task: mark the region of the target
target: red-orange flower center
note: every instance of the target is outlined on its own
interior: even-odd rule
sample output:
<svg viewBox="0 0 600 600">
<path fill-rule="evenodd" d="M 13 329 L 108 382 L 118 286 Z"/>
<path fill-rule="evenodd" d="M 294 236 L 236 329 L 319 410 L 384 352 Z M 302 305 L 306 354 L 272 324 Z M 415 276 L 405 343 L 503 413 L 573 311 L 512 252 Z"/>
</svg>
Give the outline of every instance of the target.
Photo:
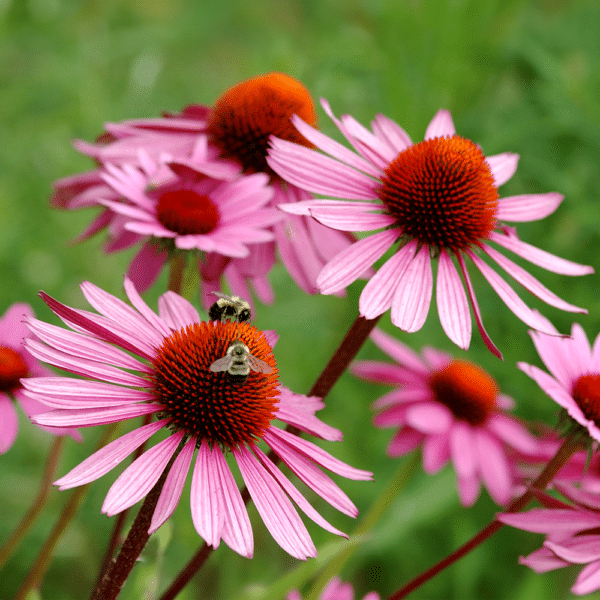
<svg viewBox="0 0 600 600">
<path fill-rule="evenodd" d="M 157 215 L 158 219 L 164 227 L 180 235 L 197 234 L 207 234 L 214 230 L 219 220 L 219 213 L 217 208 L 208 196 L 202 195 L 188 189 L 168 191 L 159 196 L 157 207 Z"/>
<path fill-rule="evenodd" d="M 580 377 L 575 384 L 572 393 L 574 399 L 581 409 L 586 418 L 593 421 L 596 425 L 600 427 L 600 375 L 596 374 L 588 374 Z"/>
<path fill-rule="evenodd" d="M 28 373 L 28 369 L 20 354 L 14 350 L 8 347 L 0 346 L 0 392 L 10 393 L 21 386 L 19 382 L 20 378 L 26 377 Z"/>
<path fill-rule="evenodd" d="M 155 372 L 153 376 L 154 389 L 158 401 L 165 406 L 164 415 L 172 418 L 174 426 L 201 440 L 205 439 L 224 448 L 233 448 L 252 443 L 261 438 L 275 416 L 279 393 L 278 388 L 278 373 L 272 350 L 263 333 L 248 323 L 226 322 L 204 322 L 193 324 L 175 332 L 163 341 L 154 361 Z M 246 346 L 251 357 L 235 357 L 249 366 L 247 377 L 239 374 L 239 364 L 227 370 L 212 371 L 210 367 L 217 361 L 226 357 L 232 344 L 239 341 Z M 271 371 L 267 373 L 256 370 L 255 359 L 267 364 Z"/>
<path fill-rule="evenodd" d="M 495 226 L 498 196 L 491 171 L 481 150 L 471 141 L 458 136 L 433 138 L 412 146 L 399 154 L 386 168 L 378 194 L 404 234 L 428 246 L 456 251 L 467 249 L 481 239 L 485 239 Z"/>
<path fill-rule="evenodd" d="M 484 370 L 470 362 L 456 359 L 444 368 L 436 372 L 431 376 L 430 385 L 436 400 L 448 407 L 456 418 L 467 422 L 474 426 L 482 425 L 495 407 L 498 390 L 496 383 Z"/>
<path fill-rule="evenodd" d="M 240 164 L 245 173 L 266 172 L 271 178 L 279 179 L 266 163 L 270 135 L 299 144 L 312 147 L 311 143 L 299 133 L 290 120 L 292 115 L 296 114 L 313 127 L 316 123 L 315 108 L 310 94 L 300 82 L 283 73 L 270 73 L 249 79 L 229 89 L 216 101 L 207 125 L 207 130 L 212 142 L 219 149 L 221 158 L 232 159 Z"/>
</svg>

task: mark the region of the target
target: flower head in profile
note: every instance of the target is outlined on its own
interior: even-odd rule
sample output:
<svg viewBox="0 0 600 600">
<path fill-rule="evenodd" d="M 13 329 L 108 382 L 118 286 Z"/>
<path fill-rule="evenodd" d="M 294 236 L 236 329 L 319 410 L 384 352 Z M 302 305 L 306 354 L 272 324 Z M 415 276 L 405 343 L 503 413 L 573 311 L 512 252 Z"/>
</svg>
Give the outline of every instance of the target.
<svg viewBox="0 0 600 600">
<path fill-rule="evenodd" d="M 486 157 L 475 143 L 457 135 L 449 112 L 441 109 L 429 124 L 423 142 L 413 144 L 404 130 L 383 115 L 378 115 L 372 123 L 372 133 L 347 114 L 336 119 L 324 100 L 323 107 L 355 150 L 353 152 L 296 117 L 292 121 L 305 138 L 324 153 L 274 137 L 268 160 L 270 167 L 288 182 L 308 191 L 347 200 L 315 200 L 280 207 L 293 214 L 310 215 L 322 224 L 341 231 L 381 231 L 359 241 L 340 253 L 323 268 L 316 281 L 322 294 L 330 294 L 345 288 L 393 247 L 395 251 L 367 283 L 360 296 L 359 309 L 362 316 L 371 320 L 391 308 L 391 320 L 398 327 L 411 333 L 421 328 L 429 311 L 433 286 L 432 262 L 437 261 L 436 292 L 440 321 L 449 338 L 463 349 L 469 348 L 471 333 L 470 303 L 480 332 L 488 348 L 497 355 L 502 356 L 485 331 L 465 259 L 470 259 L 512 312 L 530 327 L 547 332 L 545 320 L 526 305 L 504 279 L 483 260 L 484 255 L 528 290 L 552 306 L 572 312 L 587 312 L 558 298 L 525 270 L 493 247 L 492 243 L 550 271 L 570 275 L 590 274 L 594 270 L 551 255 L 520 240 L 515 230 L 504 225 L 503 221 L 522 222 L 541 219 L 552 213 L 564 198 L 558 193 L 530 194 L 500 198 L 497 188 L 512 177 L 517 167 L 518 155 L 507 153 Z"/>
<path fill-rule="evenodd" d="M 319 600 L 354 600 L 354 590 L 351 584 L 342 582 L 339 577 L 334 577 L 326 585 L 319 596 Z M 293 590 L 286 595 L 286 600 L 302 600 L 302 596 L 297 590 Z M 363 600 L 380 600 L 380 596 L 375 592 L 369 592 L 363 598 Z"/>
<path fill-rule="evenodd" d="M 562 337 L 531 332 L 531 336 L 542 361 L 550 373 L 546 372 L 535 366 L 522 362 L 517 363 L 518 367 L 535 381 L 548 396 L 564 409 L 570 418 L 579 426 L 584 429 L 595 443 L 600 442 L 600 336 L 597 337 L 592 348 L 580 324 L 573 324 L 571 337 Z"/>
<path fill-rule="evenodd" d="M 392 364 L 375 361 L 357 361 L 351 368 L 355 375 L 372 382 L 398 386 L 375 402 L 374 407 L 379 411 L 374 420 L 376 427 L 398 429 L 387 448 L 389 456 L 403 456 L 421 445 L 424 471 L 431 474 L 440 470 L 448 461 L 452 462 L 456 473 L 459 496 L 463 505 L 471 506 L 479 496 L 481 483 L 486 487 L 494 501 L 501 505 L 506 504 L 514 494 L 518 483 L 512 457 L 534 455 L 538 452 L 537 440 L 514 418 L 504 412 L 513 406 L 513 400 L 500 392 L 493 378 L 478 366 L 468 361 L 454 359 L 444 352 L 431 348 L 425 348 L 420 356 L 396 339 L 378 330 L 374 330 L 371 336 L 376 345 L 397 363 Z"/>
<path fill-rule="evenodd" d="M 585 595 L 600 589 L 600 500 L 598 494 L 572 485 L 555 483 L 555 487 L 572 503 L 566 503 L 548 494 L 537 492 L 536 496 L 543 506 L 521 513 L 506 513 L 497 515 L 497 519 L 503 523 L 527 531 L 546 534 L 546 539 L 541 548 L 524 557 L 520 557 L 519 562 L 531 568 L 538 574 L 573 565 L 585 565 L 580 572 L 571 590 L 575 595 Z"/>
<path fill-rule="evenodd" d="M 36 422 L 52 426 L 92 426 L 146 417 L 147 422 L 102 448 L 56 482 L 62 490 L 82 485 L 102 477 L 153 436 L 163 437 L 122 472 L 108 492 L 101 511 L 112 517 L 142 499 L 156 483 L 169 463 L 173 461 L 151 521 L 151 534 L 169 518 L 179 501 L 188 472 L 192 470 L 191 509 L 194 526 L 207 543 L 216 548 L 222 540 L 234 550 L 247 558 L 253 555 L 253 535 L 246 509 L 230 466 L 235 462 L 261 517 L 278 544 L 290 554 L 302 560 L 317 553 L 292 501 L 311 519 L 332 533 L 344 535 L 322 518 L 260 447 L 261 442 L 286 464 L 306 485 L 343 513 L 356 516 L 356 508 L 336 484 L 320 470 L 320 466 L 350 479 L 369 479 L 372 474 L 349 467 L 306 440 L 275 425 L 276 419 L 325 440 L 341 439 L 340 432 L 324 424 L 313 415 L 322 405 L 321 399 L 298 396 L 279 385 L 278 372 L 272 350 L 274 334 L 264 334 L 247 322 L 227 321 L 202 322 L 191 304 L 172 291 L 160 296 L 158 316 L 145 304 L 128 278 L 125 287 L 131 306 L 87 282 L 81 285 L 86 299 L 100 314 L 72 309 L 43 294 L 41 296 L 73 332 L 29 318 L 28 325 L 38 339 L 26 340 L 30 354 L 82 378 L 44 377 L 25 380 L 26 395 L 56 409 L 34 417 Z M 235 345 L 237 366 L 223 365 L 223 358 L 231 356 Z"/>
<path fill-rule="evenodd" d="M 24 350 L 24 340 L 31 337 L 24 320 L 34 318 L 33 309 L 26 303 L 15 303 L 9 307 L 0 319 L 0 454 L 6 453 L 12 446 L 16 438 L 18 430 L 18 418 L 15 406 L 17 402 L 29 417 L 47 410 L 46 406 L 24 394 L 21 379 L 32 377 L 37 377 L 52 374 L 39 361 Z M 55 435 L 69 435 L 78 441 L 82 439 L 77 431 L 71 427 L 59 428 L 40 426 L 40 428 Z"/>
</svg>

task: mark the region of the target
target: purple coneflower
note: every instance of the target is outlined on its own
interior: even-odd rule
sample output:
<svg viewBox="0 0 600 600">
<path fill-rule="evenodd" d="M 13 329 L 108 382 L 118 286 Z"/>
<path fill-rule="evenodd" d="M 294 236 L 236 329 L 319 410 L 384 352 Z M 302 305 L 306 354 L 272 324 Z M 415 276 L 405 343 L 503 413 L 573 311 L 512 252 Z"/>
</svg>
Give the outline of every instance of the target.
<svg viewBox="0 0 600 600">
<path fill-rule="evenodd" d="M 18 430 L 18 417 L 14 405 L 17 401 L 29 417 L 47 410 L 46 406 L 24 394 L 21 380 L 25 378 L 51 375 L 51 371 L 47 369 L 36 359 L 23 349 L 24 340 L 32 337 L 25 323 L 25 319 L 32 319 L 34 315 L 32 308 L 26 303 L 15 303 L 9 307 L 0 319 L 0 454 L 6 453 L 12 446 L 16 438 Z M 40 428 L 55 435 L 68 435 L 81 442 L 81 435 L 71 427 L 59 428 L 40 426 Z"/>
<path fill-rule="evenodd" d="M 319 596 L 319 600 L 354 600 L 354 590 L 352 584 L 342 582 L 339 577 L 334 577 L 326 585 Z M 287 594 L 286 600 L 302 600 L 302 596 L 296 589 Z M 380 600 L 380 596 L 375 592 L 368 592 L 363 598 L 363 600 Z"/>
<path fill-rule="evenodd" d="M 398 340 L 375 329 L 370 337 L 380 349 L 395 360 L 397 364 L 390 364 L 377 361 L 358 361 L 350 368 L 356 376 L 376 383 L 399 386 L 375 402 L 373 407 L 379 411 L 373 422 L 380 428 L 398 428 L 388 447 L 388 454 L 393 457 L 405 455 L 422 445 L 423 467 L 428 474 L 436 473 L 451 459 L 455 470 L 460 501 L 463 505 L 471 506 L 478 498 L 482 481 L 495 502 L 501 505 L 506 504 L 514 494 L 517 484 L 514 466 L 511 461 L 517 452 L 525 456 L 538 454 L 537 440 L 514 418 L 504 412 L 513 406 L 513 399 L 501 393 L 492 377 L 478 366 L 468 361 L 452 359 L 450 355 L 432 348 L 425 348 L 420 356 Z"/>
<path fill-rule="evenodd" d="M 527 531 L 547 534 L 542 547 L 525 557 L 520 557 L 519 562 L 531 568 L 537 573 L 542 573 L 576 564 L 584 566 L 571 590 L 574 594 L 581 595 L 589 594 L 600 589 L 600 499 L 597 493 L 570 485 L 555 483 L 555 487 L 573 504 L 565 503 L 556 498 L 540 492 L 535 494 L 545 508 L 537 508 L 521 513 L 505 513 L 497 516 L 498 520 L 508 525 Z"/>
<path fill-rule="evenodd" d="M 73 331 L 28 318 L 28 325 L 39 340 L 27 340 L 27 348 L 36 358 L 86 378 L 48 377 L 23 380 L 27 395 L 56 409 L 33 418 L 36 422 L 52 426 L 93 426 L 155 415 L 156 420 L 138 427 L 102 448 L 56 482 L 64 490 L 94 481 L 115 467 L 158 431 L 168 434 L 125 469 L 111 487 L 101 510 L 111 517 L 141 500 L 155 484 L 171 459 L 175 458 L 155 509 L 149 532 L 154 532 L 169 518 L 178 503 L 195 451 L 198 455 L 192 468 L 191 507 L 193 524 L 206 543 L 216 548 L 221 540 L 246 558 L 253 555 L 253 537 L 248 515 L 229 464 L 235 462 L 262 518 L 278 545 L 300 560 L 316 555 L 316 550 L 290 499 L 311 519 L 330 532 L 344 535 L 321 517 L 257 444 L 264 442 L 303 482 L 343 513 L 355 516 L 358 512 L 350 500 L 319 466 L 351 479 L 369 479 L 371 474 L 348 466 L 311 443 L 274 425 L 274 418 L 323 439 L 338 440 L 342 434 L 313 416 L 322 405 L 321 399 L 298 396 L 280 386 L 272 347 L 274 339 L 246 322 L 202 322 L 191 304 L 172 291 L 160 296 L 158 316 L 145 304 L 128 278 L 124 288 L 133 307 L 87 282 L 81 285 L 85 297 L 100 314 L 70 308 L 41 293 L 48 305 Z M 248 354 L 265 364 L 264 372 L 251 369 L 245 378 L 236 373 L 210 370 L 214 362 L 226 356 L 232 344 L 242 342 Z"/>
<path fill-rule="evenodd" d="M 433 287 L 432 260 L 437 259 L 437 302 L 441 324 L 451 340 L 465 350 L 469 345 L 471 333 L 470 301 L 479 330 L 488 348 L 497 355 L 501 356 L 485 331 L 465 259 L 469 258 L 511 310 L 530 327 L 547 332 L 545 320 L 525 304 L 508 284 L 479 255 L 485 254 L 525 288 L 552 306 L 572 312 L 587 312 L 558 298 L 525 270 L 491 246 L 492 242 L 550 271 L 570 275 L 583 275 L 593 272 L 592 268 L 561 259 L 520 240 L 515 230 L 502 225 L 503 221 L 522 222 L 541 219 L 554 212 L 563 199 L 559 193 L 531 194 L 499 198 L 498 187 L 510 179 L 516 170 L 519 155 L 508 153 L 486 157 L 475 143 L 456 135 L 450 112 L 441 109 L 429 124 L 423 142 L 415 144 L 395 122 L 378 114 L 369 131 L 348 114 L 336 119 L 326 101 L 321 101 L 325 110 L 356 151 L 352 151 L 316 130 L 296 115 L 291 121 L 306 139 L 329 156 L 307 147 L 274 137 L 267 164 L 289 183 L 311 192 L 349 200 L 315 200 L 280 207 L 290 213 L 311 216 L 323 224 L 343 232 L 383 230 L 359 241 L 340 253 L 323 268 L 316 281 L 321 293 L 330 294 L 343 289 L 354 281 L 395 245 L 395 252 L 367 283 L 360 296 L 359 309 L 362 316 L 371 320 L 391 308 L 391 320 L 398 327 L 411 333 L 421 328 L 429 311 Z M 464 284 L 452 258 L 456 259 Z"/>
<path fill-rule="evenodd" d="M 555 335 L 547 335 L 537 332 L 531 332 L 531 337 L 542 360 L 550 374 L 533 365 L 522 362 L 517 363 L 518 367 L 535 381 L 546 394 L 567 412 L 572 419 L 588 431 L 590 438 L 600 443 L 600 336 L 597 337 L 592 348 L 580 324 L 573 324 L 571 337 L 559 337 Z"/>
</svg>

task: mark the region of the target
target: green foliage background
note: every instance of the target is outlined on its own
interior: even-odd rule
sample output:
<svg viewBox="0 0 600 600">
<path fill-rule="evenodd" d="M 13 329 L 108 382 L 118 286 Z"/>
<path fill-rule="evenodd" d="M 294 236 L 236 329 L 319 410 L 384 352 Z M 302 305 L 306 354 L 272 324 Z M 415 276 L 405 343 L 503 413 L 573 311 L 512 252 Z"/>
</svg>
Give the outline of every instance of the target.
<svg viewBox="0 0 600 600">
<path fill-rule="evenodd" d="M 13 302 L 29 301 L 42 319 L 54 319 L 36 295 L 41 288 L 71 306 L 86 306 L 77 285 L 87 279 L 122 298 L 122 278 L 133 252 L 105 256 L 98 238 L 79 245 L 68 244 L 92 218 L 91 212 L 65 213 L 48 209 L 52 180 L 91 168 L 90 162 L 71 148 L 71 138 L 94 139 L 106 121 L 155 116 L 191 103 L 211 103 L 227 86 L 254 75 L 278 69 L 299 78 L 316 97 L 327 97 L 337 115 L 348 111 L 365 124 L 379 111 L 398 121 L 417 142 L 439 107 L 451 109 L 459 133 L 481 144 L 486 155 L 510 150 L 522 156 L 516 176 L 501 189 L 503 195 L 559 190 L 567 198 L 555 214 L 542 221 L 518 226 L 522 239 L 564 257 L 598 267 L 600 155 L 600 4 L 595 0 L 475 0 L 386 2 L 382 0 L 229 1 L 157 0 L 1 0 L 0 11 L 0 313 Z M 362 593 L 375 588 L 384 597 L 453 550 L 486 523 L 498 509 L 484 492 L 474 509 L 464 509 L 458 504 L 453 474 L 449 468 L 430 478 L 418 472 L 341 573 Z M 280 266 L 271 277 L 278 297 L 274 307 L 258 307 L 257 326 L 279 330 L 277 356 L 284 384 L 305 393 L 355 317 L 362 283 L 351 286 L 347 298 L 307 297 L 298 290 Z M 413 599 L 565 599 L 578 570 L 568 569 L 540 576 L 517 564 L 517 557 L 538 547 L 543 537 L 506 528 L 483 546 L 413 594 Z M 489 354 L 476 334 L 467 354 L 450 345 L 433 309 L 422 332 L 397 335 L 417 349 L 428 343 L 481 363 L 517 402 L 517 415 L 554 424 L 555 407 L 514 364 L 519 360 L 540 364 L 524 326 L 511 314 L 481 277 L 474 277 L 485 325 L 506 358 L 503 364 Z M 345 443 L 325 445 L 328 451 L 355 466 L 375 471 L 375 482 L 339 482 L 363 512 L 386 485 L 398 463 L 384 456 L 390 433 L 372 428 L 370 403 L 383 391 L 345 375 L 334 389 L 320 417 L 345 431 Z M 64 538 L 41 589 L 41 597 L 56 600 L 87 598 L 113 522 L 99 513 L 103 499 L 119 468 L 92 485 L 81 511 Z M 180 598 L 237 599 L 248 586 L 267 586 L 296 565 L 272 540 L 252 507 L 256 554 L 249 562 L 222 545 Z M 149 544 L 120 596 L 125 600 L 151 597 L 165 588 L 202 542 L 192 527 L 188 500 L 182 500 L 174 517 Z M 33 499 L 50 439 L 21 418 L 21 432 L 14 447 L 0 459 L 0 539 L 6 539 Z M 589 310 L 589 316 L 565 314 L 526 297 L 565 333 L 576 318 L 593 339 L 600 328 L 599 277 L 567 278 L 531 266 L 531 272 L 562 297 Z M 0 600 L 12 598 L 70 494 L 54 491 L 49 506 L 0 576 Z M 101 432 L 97 428 L 84 431 L 83 445 L 69 442 L 58 472 L 62 474 L 92 452 Z M 341 530 L 352 531 L 354 522 L 315 499 L 316 507 Z M 309 522 L 308 526 L 318 548 L 333 538 Z M 146 297 L 152 306 L 165 286 L 164 277 Z M 360 357 L 383 358 L 375 348 L 367 344 Z M 337 134 L 321 110 L 320 124 L 325 133 Z M 391 332 L 388 315 L 381 325 Z"/>
</svg>

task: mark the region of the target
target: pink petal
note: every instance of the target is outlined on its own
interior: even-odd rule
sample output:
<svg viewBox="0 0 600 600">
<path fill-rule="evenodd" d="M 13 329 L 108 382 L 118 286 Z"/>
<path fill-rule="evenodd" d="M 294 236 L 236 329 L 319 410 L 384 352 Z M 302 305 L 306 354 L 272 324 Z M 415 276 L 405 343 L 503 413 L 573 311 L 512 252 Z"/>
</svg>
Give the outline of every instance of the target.
<svg viewBox="0 0 600 600">
<path fill-rule="evenodd" d="M 174 331 L 200 321 L 199 314 L 192 304 L 188 301 L 172 291 L 168 291 L 159 297 L 158 303 L 160 316 Z"/>
<path fill-rule="evenodd" d="M 406 411 L 406 424 L 413 428 L 425 434 L 438 434 L 447 431 L 450 427 L 453 421 L 452 415 L 446 407 L 436 402 L 429 402 L 425 403 L 419 403 L 408 407 Z"/>
<path fill-rule="evenodd" d="M 154 511 L 148 533 L 152 535 L 172 515 L 180 499 L 187 476 L 195 448 L 196 438 L 191 438 L 185 445 L 180 453 L 176 458 L 167 477 Z"/>
<path fill-rule="evenodd" d="M 504 505 L 508 503 L 511 498 L 513 489 L 513 484 L 510 472 L 510 467 L 505 453 L 499 442 L 484 429 L 478 427 L 475 431 L 475 442 L 480 475 L 485 486 L 488 490 L 493 500 L 500 505 Z"/>
<path fill-rule="evenodd" d="M 426 131 L 424 139 L 429 140 L 438 137 L 449 137 L 455 135 L 456 131 L 453 122 L 450 111 L 444 109 L 440 109 L 429 124 Z"/>
<path fill-rule="evenodd" d="M 418 373 L 425 378 L 429 376 L 430 370 L 419 355 L 409 347 L 400 341 L 379 329 L 377 327 L 370 335 L 371 340 L 385 353 L 399 364 Z"/>
<path fill-rule="evenodd" d="M 18 430 L 18 419 L 16 411 L 12 401 L 5 393 L 0 392 L 0 455 L 5 453 L 13 446 Z"/>
<path fill-rule="evenodd" d="M 489 418 L 486 425 L 489 430 L 505 443 L 513 448 L 526 455 L 533 455 L 539 452 L 539 444 L 537 438 L 528 432 L 526 428 L 517 421 L 507 415 L 500 413 L 496 413 Z"/>
<path fill-rule="evenodd" d="M 501 221 L 522 222 L 527 222 L 542 219 L 553 213 L 563 201 L 564 196 L 555 192 L 541 194 L 527 194 L 501 198 L 498 202 L 498 208 L 496 214 L 496 218 Z"/>
<path fill-rule="evenodd" d="M 27 303 L 14 303 L 8 308 L 0 319 L 0 345 L 9 347 L 18 352 L 24 337 L 30 337 L 28 327 L 24 324 L 34 318 L 34 314 L 32 309 Z"/>
<path fill-rule="evenodd" d="M 147 495 L 159 479 L 184 435 L 183 430 L 170 436 L 145 452 L 138 458 L 121 474 L 110 488 L 102 506 L 102 512 L 108 516 L 112 516 L 130 507 Z"/>
<path fill-rule="evenodd" d="M 501 353 L 492 341 L 483 325 L 481 314 L 472 283 L 465 264 L 464 259 L 461 253 L 457 253 L 457 258 L 465 283 L 468 295 L 473 311 L 479 332 L 487 348 L 497 357 L 501 360 L 504 360 Z"/>
<path fill-rule="evenodd" d="M 322 294 L 332 294 L 342 290 L 357 279 L 385 253 L 396 240 L 398 232 L 394 230 L 385 230 L 358 241 L 340 253 L 323 268 L 317 279 L 317 284 Z"/>
<path fill-rule="evenodd" d="M 475 431 L 470 425 L 462 421 L 457 421 L 450 432 L 450 448 L 452 461 L 456 472 L 459 478 L 466 479 L 470 479 L 474 477 L 477 466 L 477 461 L 475 441 Z"/>
<path fill-rule="evenodd" d="M 600 535 L 582 535 L 581 537 L 577 537 L 566 540 L 560 543 L 555 543 L 548 540 L 544 541 L 544 546 L 550 549 L 560 558 L 570 563 L 577 564 L 586 564 L 600 559 Z"/>
<path fill-rule="evenodd" d="M 545 547 L 543 547 L 524 557 L 519 557 L 519 563 L 527 566 L 537 573 L 545 573 L 556 569 L 565 567 L 570 564 L 565 561 L 558 558 L 555 554 Z"/>
<path fill-rule="evenodd" d="M 342 441 L 343 435 L 341 431 L 324 423 L 315 416 L 299 409 L 289 406 L 285 406 L 280 403 L 277 413 L 276 418 L 287 424 L 293 425 L 303 431 L 329 441 Z"/>
<path fill-rule="evenodd" d="M 600 561 L 591 563 L 582 569 L 577 579 L 575 585 L 570 589 L 574 594 L 581 595 L 588 594 L 597 590 L 600 588 Z"/>
<path fill-rule="evenodd" d="M 482 243 L 480 248 L 486 253 L 511 276 L 525 288 L 546 303 L 559 309 L 572 312 L 587 313 L 587 310 L 573 305 L 563 300 L 550 291 L 524 269 L 494 249 Z"/>
<path fill-rule="evenodd" d="M 347 538 L 348 536 L 328 523 L 311 505 L 304 497 L 258 447 L 254 447 L 253 450 L 254 453 L 263 465 L 276 480 L 281 487 L 303 512 L 314 522 L 324 529 L 330 532 Z"/>
<path fill-rule="evenodd" d="M 438 472 L 448 461 L 450 457 L 450 453 L 449 436 L 445 433 L 438 435 L 428 435 L 423 441 L 422 453 L 423 455 L 423 468 L 426 473 L 431 474 Z"/>
<path fill-rule="evenodd" d="M 34 423 L 55 427 L 84 427 L 112 423 L 159 412 L 165 408 L 161 405 L 149 404 L 131 404 L 122 406 L 85 409 L 58 409 L 30 417 Z"/>
<path fill-rule="evenodd" d="M 481 483 L 479 478 L 476 474 L 470 477 L 461 477 L 457 476 L 457 489 L 460 501 L 463 506 L 469 507 L 473 505 L 479 496 L 481 488 Z"/>
<path fill-rule="evenodd" d="M 403 151 L 412 145 L 412 141 L 406 132 L 394 121 L 379 112 L 371 123 L 373 131 L 378 138 L 383 139 L 398 153 Z"/>
<path fill-rule="evenodd" d="M 221 451 L 217 446 L 212 453 L 207 441 L 203 440 L 198 452 L 195 466 L 193 470 L 191 490 L 191 503 L 192 519 L 196 530 L 206 543 L 214 548 L 219 546 L 225 518 L 225 514 L 218 473 L 215 463 L 223 459 Z"/>
<path fill-rule="evenodd" d="M 471 320 L 467 298 L 462 281 L 451 259 L 446 250 L 442 250 L 439 257 L 437 279 L 436 296 L 440 321 L 445 332 L 451 340 L 461 348 L 467 350 L 469 346 L 471 337 Z"/>
<path fill-rule="evenodd" d="M 269 473 L 247 449 L 243 447 L 233 452 L 247 487 L 259 513 L 270 533 L 281 547 L 292 556 L 301 560 L 305 560 L 309 557 L 315 557 L 317 553 L 315 548 L 305 527 L 287 496 L 276 481 Z"/>
<path fill-rule="evenodd" d="M 346 133 L 354 139 L 354 145 L 360 153 L 377 166 L 383 169 L 395 159 L 397 153 L 394 148 L 392 148 L 385 138 L 379 138 L 371 133 L 370 131 L 350 115 L 341 115 L 341 120 Z"/>
<path fill-rule="evenodd" d="M 142 426 L 124 435 L 108 444 L 90 456 L 64 476 L 54 482 L 61 491 L 67 489 L 86 484 L 99 478 L 111 470 L 119 464 L 146 441 L 155 433 L 166 425 L 169 421 L 163 420 Z"/>
<path fill-rule="evenodd" d="M 423 441 L 425 437 L 421 432 L 407 428 L 405 428 L 394 435 L 387 448 L 387 454 L 392 457 L 404 456 L 418 447 Z"/>
<path fill-rule="evenodd" d="M 553 329 L 549 328 L 545 319 L 540 317 L 539 313 L 533 311 L 527 306 L 507 283 L 494 271 L 476 255 L 470 251 L 466 251 L 468 255 L 509 309 L 527 325 L 539 331 L 550 334 L 554 333 Z"/>
<path fill-rule="evenodd" d="M 571 390 L 573 383 L 584 372 L 574 369 L 570 360 L 565 358 L 571 356 L 572 339 L 549 336 L 536 332 L 530 332 L 531 337 L 541 359 L 546 367 L 562 386 L 566 390 Z"/>
<path fill-rule="evenodd" d="M 147 328 L 149 323 L 151 329 L 153 329 L 166 337 L 170 336 L 172 332 L 171 330 L 157 314 L 149 308 L 145 301 L 141 298 L 132 281 L 127 277 L 125 277 L 124 284 L 124 288 L 128 298 L 132 305 L 147 322 Z"/>
<path fill-rule="evenodd" d="M 374 191 L 377 181 L 352 167 L 321 153 L 294 143 L 271 137 L 272 148 L 267 159 L 269 166 L 284 179 L 289 183 L 311 192 L 329 196 L 355 200 L 369 200 L 378 199 Z"/>
<path fill-rule="evenodd" d="M 379 410 L 399 404 L 405 404 L 415 402 L 425 402 L 432 405 L 433 395 L 431 389 L 426 385 L 426 381 L 421 383 L 423 384 L 418 386 L 412 385 L 402 388 L 396 389 L 380 397 L 371 407 L 375 410 Z"/>
<path fill-rule="evenodd" d="M 413 240 L 396 252 L 392 257 L 388 259 L 370 279 L 365 286 L 360 296 L 359 303 L 359 310 L 361 315 L 368 319 L 372 319 L 382 314 L 391 307 L 393 298 L 408 267 L 413 260 L 417 242 Z"/>
<path fill-rule="evenodd" d="M 506 152 L 501 154 L 486 157 L 486 161 L 490 168 L 494 180 L 494 184 L 498 187 L 507 182 L 513 176 L 516 171 L 520 155 Z"/>
<path fill-rule="evenodd" d="M 324 225 L 342 231 L 370 231 L 383 228 L 396 224 L 396 219 L 390 215 L 372 212 L 378 206 L 361 203 L 364 206 L 345 207 L 332 206 L 328 207 L 310 208 L 310 212 L 311 216 Z"/>
<path fill-rule="evenodd" d="M 424 325 L 430 305 L 433 283 L 432 279 L 431 262 L 429 255 L 428 247 L 423 246 L 417 253 L 412 261 L 403 274 L 398 284 L 392 301 L 391 312 L 392 323 L 401 329 L 408 332 L 418 331 Z"/>
<path fill-rule="evenodd" d="M 489 239 L 508 249 L 530 262 L 555 273 L 574 276 L 579 276 L 594 273 L 594 269 L 590 266 L 582 265 L 563 259 L 522 241 L 515 235 L 505 235 L 493 230 L 489 235 Z"/>
<path fill-rule="evenodd" d="M 553 509 L 537 508 L 521 513 L 505 513 L 497 515 L 498 520 L 508 525 L 527 531 L 538 533 L 553 533 L 564 532 L 575 533 L 600 526 L 600 515 L 592 512 L 572 509 Z"/>
</svg>

